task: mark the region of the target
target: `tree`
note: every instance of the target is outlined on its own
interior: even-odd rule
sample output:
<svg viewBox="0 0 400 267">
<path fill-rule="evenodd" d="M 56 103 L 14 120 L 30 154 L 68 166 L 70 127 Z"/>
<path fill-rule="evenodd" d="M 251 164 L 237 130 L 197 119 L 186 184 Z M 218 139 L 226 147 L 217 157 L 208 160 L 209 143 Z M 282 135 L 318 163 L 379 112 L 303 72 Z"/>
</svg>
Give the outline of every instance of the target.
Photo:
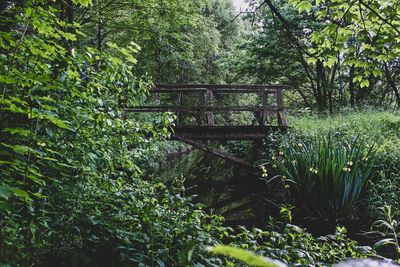
<svg viewBox="0 0 400 267">
<path fill-rule="evenodd" d="M 140 163 L 146 159 L 154 142 L 166 136 L 168 124 L 171 118 L 167 116 L 158 123 L 136 122 L 122 119 L 123 109 L 121 102 L 131 105 L 144 96 L 149 86 L 146 81 L 136 76 L 133 71 L 135 47 L 112 47 L 114 55 L 106 54 L 89 47 L 80 47 L 76 35 L 80 33 L 73 17 L 64 17 L 62 5 L 54 6 L 49 1 L 26 1 L 21 5 L 10 4 L 10 14 L 15 14 L 12 25 L 1 32 L 0 79 L 1 96 L 0 103 L 0 171 L 2 178 L 0 185 L 0 210 L 1 214 L 0 257 L 1 262 L 29 265 L 33 262 L 39 262 L 41 250 L 45 253 L 57 242 L 58 230 L 62 223 L 56 218 L 62 214 L 76 215 L 80 212 L 74 205 L 75 194 L 89 185 L 97 185 L 103 190 L 109 189 L 115 179 L 127 183 L 141 174 Z M 87 0 L 68 2 L 73 9 L 90 5 Z M 59 205 L 58 200 L 70 203 L 65 210 L 54 209 Z M 100 57 L 102 61 L 101 68 L 95 68 Z M 52 193 L 59 193 L 61 197 L 53 197 Z"/>
<path fill-rule="evenodd" d="M 398 45 L 400 41 L 400 32 L 399 28 L 400 22 L 400 1 L 394 1 L 389 2 L 378 0 L 367 1 L 361 0 L 349 1 L 337 0 L 327 2 L 318 0 L 314 2 L 297 0 L 291 1 L 301 13 L 304 9 L 308 12 L 318 7 L 317 16 L 330 22 L 322 29 L 313 33 L 310 37 L 317 47 L 309 51 L 312 55 L 310 62 L 324 61 L 326 65 L 331 66 L 343 59 L 343 63 L 350 67 L 353 71 L 354 68 L 360 69 L 358 75 L 352 77 L 352 81 L 359 84 L 361 88 L 365 88 L 370 87 L 370 81 L 374 78 L 383 77 L 386 71 L 386 78 L 391 70 L 387 62 L 398 60 L 400 53 L 400 49 Z M 392 86 L 398 106 L 400 106 L 398 89 L 394 86 Z"/>
<path fill-rule="evenodd" d="M 241 46 L 250 56 L 244 59 L 247 64 L 241 66 L 241 71 L 256 74 L 257 79 L 256 82 L 264 83 L 271 82 L 286 83 L 294 85 L 306 105 L 311 106 L 313 101 L 310 96 L 313 98 L 319 111 L 323 111 L 328 109 L 331 113 L 334 107 L 334 103 L 339 97 L 340 93 L 339 89 L 336 85 L 339 64 L 334 64 L 331 66 L 327 66 L 321 61 L 314 62 L 317 64 L 311 64 L 307 59 L 311 56 L 307 49 L 312 49 L 314 43 L 309 39 L 312 32 L 319 30 L 325 26 L 325 22 L 316 18 L 314 13 L 304 14 L 306 13 L 298 14 L 291 6 L 280 1 L 272 2 L 268 1 L 255 1 L 251 2 L 255 9 L 254 13 L 247 16 L 247 19 L 253 23 L 255 29 L 254 33 L 249 34 L 247 38 L 249 41 Z"/>
</svg>

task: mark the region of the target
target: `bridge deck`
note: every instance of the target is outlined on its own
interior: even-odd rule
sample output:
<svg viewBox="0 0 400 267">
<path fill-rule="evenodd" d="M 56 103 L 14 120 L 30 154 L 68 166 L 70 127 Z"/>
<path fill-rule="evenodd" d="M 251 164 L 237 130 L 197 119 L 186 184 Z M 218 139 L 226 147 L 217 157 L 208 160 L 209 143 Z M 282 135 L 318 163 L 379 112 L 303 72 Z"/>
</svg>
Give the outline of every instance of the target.
<svg viewBox="0 0 400 267">
<path fill-rule="evenodd" d="M 284 130 L 288 128 L 287 126 L 274 126 L 270 125 L 266 126 L 188 126 L 184 126 L 181 125 L 174 127 L 174 133 L 171 138 L 175 139 L 175 136 L 184 136 L 191 139 L 202 140 L 256 140 L 264 138 L 270 131 Z"/>
</svg>

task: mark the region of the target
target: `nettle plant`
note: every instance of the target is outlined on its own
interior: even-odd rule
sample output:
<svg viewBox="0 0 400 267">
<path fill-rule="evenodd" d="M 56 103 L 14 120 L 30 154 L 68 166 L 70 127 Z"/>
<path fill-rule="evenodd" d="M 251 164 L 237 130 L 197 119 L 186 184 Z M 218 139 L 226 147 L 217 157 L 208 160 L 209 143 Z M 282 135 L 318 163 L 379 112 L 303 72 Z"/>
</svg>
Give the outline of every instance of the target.
<svg viewBox="0 0 400 267">
<path fill-rule="evenodd" d="M 331 135 L 325 136 L 311 136 L 298 140 L 298 138 L 287 137 L 283 138 L 283 144 L 278 154 L 268 161 L 267 165 L 281 173 L 268 181 L 280 178 L 284 186 L 294 203 L 293 204 L 309 215 L 321 217 L 335 217 L 346 216 L 356 207 L 365 188 L 368 180 L 372 177 L 373 171 L 373 160 L 375 153 L 374 147 L 368 147 L 361 139 L 357 137 L 352 140 L 339 143 L 334 142 Z M 267 168 L 262 167 L 265 173 Z"/>
</svg>

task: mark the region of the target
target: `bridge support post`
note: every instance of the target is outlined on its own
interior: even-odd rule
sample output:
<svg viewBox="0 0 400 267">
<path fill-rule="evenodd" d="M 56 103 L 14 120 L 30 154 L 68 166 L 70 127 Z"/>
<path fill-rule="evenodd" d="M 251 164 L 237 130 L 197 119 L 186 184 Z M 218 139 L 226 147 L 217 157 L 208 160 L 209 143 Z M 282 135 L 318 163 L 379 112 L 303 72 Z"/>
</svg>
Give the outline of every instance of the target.
<svg viewBox="0 0 400 267">
<path fill-rule="evenodd" d="M 213 96 L 213 92 L 211 90 L 207 89 L 206 94 L 206 103 L 208 107 L 212 106 Z M 207 111 L 207 120 L 208 126 L 214 126 L 214 119 L 213 112 L 211 111 Z"/>
<path fill-rule="evenodd" d="M 177 96 L 177 100 L 178 106 L 181 106 L 182 97 L 182 93 L 180 91 Z M 179 125 L 180 123 L 180 113 L 178 110 L 176 117 L 176 125 Z"/>
<path fill-rule="evenodd" d="M 283 126 L 288 126 L 288 124 L 284 113 L 283 98 L 283 90 L 281 89 L 277 89 L 277 111 L 278 125 Z"/>
<path fill-rule="evenodd" d="M 200 107 L 202 107 L 200 110 L 200 125 L 205 125 L 205 116 L 206 112 L 205 108 L 202 108 L 205 107 L 205 94 L 204 92 L 200 92 L 200 96 L 199 103 Z"/>
<path fill-rule="evenodd" d="M 264 89 L 263 96 L 263 108 L 261 118 L 260 124 L 261 126 L 265 126 L 267 124 L 268 116 L 268 96 L 267 91 L 266 93 Z"/>
</svg>

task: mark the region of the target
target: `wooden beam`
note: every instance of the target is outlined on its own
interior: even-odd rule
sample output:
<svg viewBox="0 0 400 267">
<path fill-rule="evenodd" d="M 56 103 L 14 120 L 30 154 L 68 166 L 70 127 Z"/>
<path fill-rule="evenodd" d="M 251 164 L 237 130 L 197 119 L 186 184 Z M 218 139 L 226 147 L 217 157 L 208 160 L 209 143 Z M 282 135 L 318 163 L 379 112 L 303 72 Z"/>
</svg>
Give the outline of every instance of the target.
<svg viewBox="0 0 400 267">
<path fill-rule="evenodd" d="M 177 135 L 173 135 L 173 138 L 180 141 L 184 142 L 195 147 L 204 151 L 218 156 L 227 160 L 233 161 L 234 162 L 251 168 L 255 168 L 253 164 L 247 161 L 238 158 L 221 151 L 213 148 L 204 144 L 198 142 L 192 139 L 184 137 Z"/>
<path fill-rule="evenodd" d="M 216 93 L 238 93 L 236 94 L 245 93 L 252 93 L 261 94 L 265 93 L 270 94 L 276 94 L 276 90 L 256 89 L 216 89 L 210 88 L 212 89 L 153 89 L 148 92 L 152 94 L 165 93 L 190 93 L 207 92 L 205 91 L 210 90 Z"/>
<path fill-rule="evenodd" d="M 280 126 L 276 125 L 276 126 L 230 126 L 201 126 L 181 125 L 174 127 L 174 134 L 188 138 L 196 140 L 260 140 L 264 138 L 269 132 L 274 131 L 283 131 L 289 127 Z"/>
<path fill-rule="evenodd" d="M 241 89 L 239 88 L 246 89 L 293 89 L 293 86 L 287 85 L 230 85 L 222 84 L 224 85 L 212 84 L 200 84 L 202 85 L 196 84 L 157 84 L 156 87 L 159 88 L 170 88 L 168 89 L 177 88 L 193 88 L 214 89 Z"/>
<path fill-rule="evenodd" d="M 196 111 L 200 110 L 207 111 L 259 111 L 263 110 L 268 111 L 275 111 L 279 110 L 275 107 L 269 107 L 265 108 L 261 106 L 231 106 L 233 107 L 227 106 L 137 106 L 135 107 L 131 107 L 123 109 L 128 112 L 152 112 L 175 111 L 177 112 L 182 111 Z M 284 111 L 288 107 L 283 107 Z"/>
</svg>

